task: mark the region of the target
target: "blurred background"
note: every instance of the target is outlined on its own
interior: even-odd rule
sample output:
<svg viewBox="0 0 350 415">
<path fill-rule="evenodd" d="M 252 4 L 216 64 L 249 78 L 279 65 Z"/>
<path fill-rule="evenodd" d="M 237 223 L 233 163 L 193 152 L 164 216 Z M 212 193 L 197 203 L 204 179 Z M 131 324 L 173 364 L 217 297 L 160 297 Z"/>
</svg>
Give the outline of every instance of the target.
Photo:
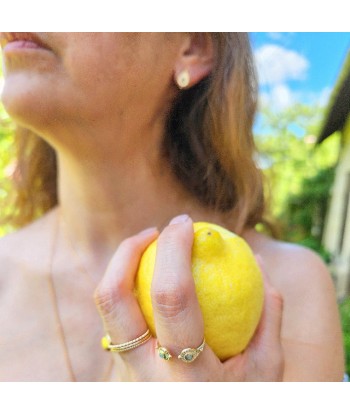
<svg viewBox="0 0 350 415">
<path fill-rule="evenodd" d="M 251 32 L 250 36 L 255 57 L 259 83 L 259 107 L 254 129 L 255 137 L 258 149 L 257 162 L 264 172 L 266 179 L 266 191 L 269 199 L 271 228 L 278 238 L 304 245 L 318 252 L 328 265 L 335 285 L 342 322 L 347 363 L 347 373 L 350 373 L 350 32 L 284 33 Z M 0 236 L 14 230 L 1 220 L 7 213 L 2 203 L 9 197 L 14 166 L 12 142 L 14 126 L 0 102 Z M 3 84 L 3 74 L 0 68 L 0 91 Z"/>
<path fill-rule="evenodd" d="M 250 33 L 259 79 L 259 110 L 254 129 L 256 142 L 259 150 L 258 162 L 267 179 L 267 193 L 270 199 L 270 214 L 277 236 L 282 239 L 304 245 L 318 252 L 328 265 L 335 285 L 342 322 L 346 355 L 347 373 L 350 373 L 350 151 L 350 33 L 343 32 L 335 33 L 267 33 Z"/>
</svg>

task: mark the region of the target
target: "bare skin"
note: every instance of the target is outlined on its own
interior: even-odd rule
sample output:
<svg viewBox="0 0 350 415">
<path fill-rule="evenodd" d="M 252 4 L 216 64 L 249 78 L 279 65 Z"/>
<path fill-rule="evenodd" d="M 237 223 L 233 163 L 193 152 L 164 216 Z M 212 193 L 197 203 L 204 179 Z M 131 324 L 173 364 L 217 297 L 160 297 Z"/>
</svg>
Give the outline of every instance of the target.
<svg viewBox="0 0 350 415">
<path fill-rule="evenodd" d="M 176 91 L 172 77 L 186 66 L 190 71 L 192 82 L 196 83 L 210 71 L 212 51 L 207 41 L 184 34 L 165 40 L 157 33 L 131 40 L 119 34 L 46 34 L 42 36 L 51 50 L 29 52 L 25 55 L 7 54 L 6 58 L 7 74 L 3 98 L 9 112 L 15 120 L 44 136 L 57 150 L 59 165 L 60 219 L 56 209 L 35 223 L 0 240 L 0 380 L 71 380 L 54 310 L 49 281 L 51 276 L 56 289 L 59 310 L 75 377 L 79 380 L 104 380 L 112 357 L 100 348 L 99 340 L 106 326 L 117 343 L 141 335 L 144 327 L 142 317 L 136 323 L 135 305 L 124 305 L 131 292 L 119 278 L 132 281 L 133 265 L 147 244 L 158 235 L 157 230 L 145 235 L 132 236 L 148 227 L 158 227 L 164 242 L 164 258 L 173 256 L 177 273 L 186 275 L 183 293 L 194 318 L 185 325 L 179 319 L 177 329 L 196 337 L 187 339 L 200 344 L 201 323 L 188 272 L 188 256 L 191 244 L 191 223 L 167 225 L 174 216 L 186 212 L 194 221 L 203 220 L 231 227 L 225 218 L 200 205 L 173 176 L 159 152 L 165 113 Z M 341 331 L 331 278 L 324 264 L 312 253 L 302 248 L 274 241 L 250 229 L 243 235 L 262 262 L 273 288 L 267 283 L 267 309 L 255 343 L 246 354 L 223 365 L 216 361 L 208 346 L 189 372 L 164 369 L 154 351 L 154 339 L 122 357 L 116 355 L 111 380 L 288 380 L 341 381 L 344 368 Z M 103 297 L 114 290 L 113 286 L 122 288 L 114 296 L 110 310 L 103 305 Z M 163 339 L 171 339 L 170 321 L 159 329 Z M 151 356 L 155 365 L 136 369 Z M 129 93 L 136 83 L 139 92 L 136 97 Z M 52 246 L 54 239 L 58 243 L 52 256 Z M 263 365 L 270 364 L 270 374 Z M 163 291 L 159 277 L 159 292 Z M 59 222 L 59 232 L 54 231 Z"/>
<path fill-rule="evenodd" d="M 1 276 L 1 331 L 0 354 L 1 380 L 70 380 L 53 306 L 48 282 L 50 253 L 53 231 L 57 219 L 55 211 L 39 221 L 20 231 L 1 240 L 0 248 L 2 269 Z M 332 284 L 325 266 L 314 254 L 302 248 L 274 241 L 253 231 L 247 231 L 246 238 L 254 252 L 261 256 L 272 284 L 283 297 L 284 307 L 281 335 L 285 361 L 283 381 L 341 381 L 343 372 L 343 353 L 341 343 L 341 334 Z M 66 241 L 61 238 L 56 256 L 52 278 L 56 285 L 62 322 L 67 339 L 75 374 L 79 381 L 102 380 L 108 371 L 111 356 L 101 349 L 99 341 L 103 333 L 103 327 L 93 300 L 93 294 L 96 287 L 81 270 Z M 115 365 L 110 379 L 120 379 L 122 365 Z"/>
</svg>

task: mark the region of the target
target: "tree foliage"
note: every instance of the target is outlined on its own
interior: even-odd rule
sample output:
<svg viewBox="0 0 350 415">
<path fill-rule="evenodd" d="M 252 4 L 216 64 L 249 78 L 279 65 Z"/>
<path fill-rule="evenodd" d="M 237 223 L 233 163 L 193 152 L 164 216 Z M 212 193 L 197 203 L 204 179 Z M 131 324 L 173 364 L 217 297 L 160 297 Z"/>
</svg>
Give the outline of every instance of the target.
<svg viewBox="0 0 350 415">
<path fill-rule="evenodd" d="M 346 373 L 350 375 L 350 298 L 349 298 L 339 305 L 341 320 L 342 323 L 343 337 L 345 349 L 346 371 Z"/>
<path fill-rule="evenodd" d="M 260 153 L 259 159 L 269 184 L 270 194 L 271 211 L 280 228 L 280 235 L 281 239 L 305 245 L 319 253 L 327 261 L 331 258 L 322 245 L 321 238 L 329 200 L 329 196 L 340 151 L 340 137 L 336 134 L 326 140 L 320 145 L 315 144 L 315 139 L 320 129 L 324 110 L 320 108 L 297 105 L 277 114 L 265 109 L 260 116 L 260 131 L 255 135 Z M 344 345 L 346 357 L 346 371 L 350 374 L 350 298 L 339 305 L 343 331 Z"/>
<path fill-rule="evenodd" d="M 11 186 L 11 176 L 13 168 L 14 159 L 13 142 L 13 132 L 14 128 L 12 123 L 3 106 L 0 101 L 0 219 L 4 218 L 8 212 L 9 207 L 5 207 L 5 202 L 9 197 Z M 4 234 L 10 230 L 6 224 L 2 224 L 0 227 L 0 236 Z M 0 82 L 1 80 L 1 68 L 0 70 Z"/>
<path fill-rule="evenodd" d="M 298 104 L 276 114 L 266 109 L 261 112 L 260 131 L 256 135 L 257 146 L 260 153 L 259 160 L 267 180 L 267 192 L 269 196 L 271 214 L 279 226 L 282 240 L 301 243 L 315 249 L 327 260 L 327 255 L 321 243 L 321 238 L 329 197 L 329 192 L 333 182 L 334 168 L 338 161 L 340 141 L 335 137 L 330 138 L 320 145 L 316 145 L 316 138 L 324 112 L 322 108 Z"/>
</svg>

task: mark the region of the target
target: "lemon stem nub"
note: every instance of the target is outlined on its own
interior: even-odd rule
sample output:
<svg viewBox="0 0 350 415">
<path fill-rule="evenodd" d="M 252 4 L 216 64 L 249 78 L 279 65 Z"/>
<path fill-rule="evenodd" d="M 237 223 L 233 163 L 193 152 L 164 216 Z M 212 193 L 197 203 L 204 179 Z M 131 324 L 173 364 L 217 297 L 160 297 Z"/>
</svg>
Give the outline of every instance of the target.
<svg viewBox="0 0 350 415">
<path fill-rule="evenodd" d="M 219 232 L 213 229 L 203 227 L 195 232 L 195 236 L 194 240 L 193 251 L 199 253 L 204 251 L 206 256 L 209 252 L 216 255 L 223 251 L 225 246 L 223 238 Z M 199 252 L 199 246 L 201 247 Z"/>
</svg>

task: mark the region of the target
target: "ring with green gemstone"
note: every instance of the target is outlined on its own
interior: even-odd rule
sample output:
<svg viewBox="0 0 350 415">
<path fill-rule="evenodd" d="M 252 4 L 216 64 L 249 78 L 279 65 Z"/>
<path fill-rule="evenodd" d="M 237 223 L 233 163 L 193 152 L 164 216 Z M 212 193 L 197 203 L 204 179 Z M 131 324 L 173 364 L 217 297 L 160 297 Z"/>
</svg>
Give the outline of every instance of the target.
<svg viewBox="0 0 350 415">
<path fill-rule="evenodd" d="M 179 359 L 186 363 L 192 363 L 199 355 L 203 350 L 205 345 L 205 339 L 203 339 L 203 341 L 201 345 L 199 347 L 195 348 L 189 348 L 183 349 L 178 357 L 178 359 Z"/>
<path fill-rule="evenodd" d="M 168 350 L 164 347 L 160 346 L 157 342 L 156 350 L 157 348 L 159 357 L 163 359 L 164 360 L 169 361 L 172 357 L 172 356 Z"/>
</svg>

